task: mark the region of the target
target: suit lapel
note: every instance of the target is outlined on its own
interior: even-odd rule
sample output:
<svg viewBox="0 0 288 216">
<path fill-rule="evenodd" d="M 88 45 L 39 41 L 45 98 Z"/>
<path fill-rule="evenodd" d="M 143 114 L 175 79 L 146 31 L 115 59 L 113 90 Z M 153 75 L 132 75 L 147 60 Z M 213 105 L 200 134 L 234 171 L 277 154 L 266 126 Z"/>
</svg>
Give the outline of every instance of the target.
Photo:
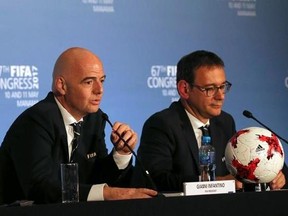
<svg viewBox="0 0 288 216">
<path fill-rule="evenodd" d="M 65 127 L 61 113 L 57 105 L 52 92 L 50 92 L 46 98 L 47 101 L 51 107 L 51 112 L 53 112 L 55 113 L 53 121 L 58 128 L 55 129 L 56 132 L 57 130 L 58 136 L 54 137 L 56 138 L 55 143 L 56 146 L 54 147 L 56 148 L 61 148 L 60 152 L 63 152 L 63 154 L 59 155 L 59 160 L 64 160 L 64 162 L 68 162 L 69 161 L 68 146 L 67 135 Z M 57 146 L 57 145 L 61 145 L 58 147 Z"/>
<path fill-rule="evenodd" d="M 223 128 L 219 125 L 218 124 L 216 119 L 214 118 L 213 117 L 210 121 L 210 131 L 212 139 L 211 140 L 211 144 L 215 147 L 216 151 L 216 165 L 218 168 L 218 172 L 221 168 L 223 163 L 225 163 L 225 147 L 227 146 L 222 144 L 225 142 L 225 138 L 223 132 Z"/>
<path fill-rule="evenodd" d="M 182 105 L 180 101 L 174 104 L 177 105 L 174 107 L 178 110 L 177 113 L 179 113 L 180 122 L 183 133 L 185 139 L 189 149 L 192 156 L 191 157 L 195 164 L 197 164 L 198 169 L 199 169 L 199 165 L 198 167 L 199 162 L 199 158 L 198 154 L 199 154 L 198 144 L 196 139 L 195 134 L 189 119 L 186 112 Z"/>
<path fill-rule="evenodd" d="M 190 124 L 184 123 L 182 127 L 182 128 L 184 135 L 185 138 L 189 148 L 192 155 L 192 159 L 194 159 L 195 164 L 199 164 L 199 158 L 198 154 L 199 154 L 198 144 L 192 127 L 190 122 L 187 122 Z"/>
</svg>

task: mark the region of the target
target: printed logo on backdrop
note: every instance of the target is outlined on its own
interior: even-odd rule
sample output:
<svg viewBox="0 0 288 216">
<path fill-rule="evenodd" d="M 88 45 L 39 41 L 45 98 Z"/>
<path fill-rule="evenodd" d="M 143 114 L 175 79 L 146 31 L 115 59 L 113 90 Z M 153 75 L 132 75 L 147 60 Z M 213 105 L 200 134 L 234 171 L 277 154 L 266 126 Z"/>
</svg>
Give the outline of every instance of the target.
<svg viewBox="0 0 288 216">
<path fill-rule="evenodd" d="M 256 16 L 256 1 L 258 0 L 227 0 L 228 2 L 228 8 L 236 11 L 237 16 Z"/>
<path fill-rule="evenodd" d="M 28 107 L 33 105 L 39 101 L 38 97 L 39 93 L 39 87 L 38 68 L 32 64 L 32 66 L 28 65 L 0 65 L 0 99 L 2 96 L 6 100 L 11 100 L 15 101 L 15 105 L 18 107 Z"/>
<path fill-rule="evenodd" d="M 177 66 L 173 65 L 152 65 L 150 75 L 147 79 L 147 84 L 148 88 L 154 91 L 158 89 L 160 93 L 163 97 L 170 98 L 171 102 L 176 101 L 179 99 L 179 98 L 176 86 L 176 78 Z"/>
<path fill-rule="evenodd" d="M 98 13 L 113 13 L 115 11 L 114 8 L 114 0 L 82 0 L 82 3 L 85 4 L 90 5 L 92 9 L 93 12 Z"/>
</svg>

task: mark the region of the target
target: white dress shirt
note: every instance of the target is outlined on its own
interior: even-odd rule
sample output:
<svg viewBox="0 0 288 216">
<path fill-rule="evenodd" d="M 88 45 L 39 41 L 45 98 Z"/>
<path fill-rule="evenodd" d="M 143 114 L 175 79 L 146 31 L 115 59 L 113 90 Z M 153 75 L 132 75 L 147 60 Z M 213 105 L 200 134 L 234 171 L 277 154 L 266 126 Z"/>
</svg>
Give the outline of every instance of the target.
<svg viewBox="0 0 288 216">
<path fill-rule="evenodd" d="M 199 120 L 191 114 L 186 110 L 185 110 L 187 114 L 194 131 L 198 145 L 198 147 L 199 149 L 201 145 L 202 129 L 201 131 L 200 127 L 208 125 L 208 127 L 210 123 L 209 119 L 205 124 Z"/>
<path fill-rule="evenodd" d="M 67 134 L 67 141 L 69 156 L 69 160 L 71 156 L 72 146 L 72 142 L 74 135 L 73 128 L 71 125 L 72 123 L 77 122 L 74 117 L 62 106 L 58 100 L 54 97 L 62 115 L 65 127 Z M 107 184 L 105 183 L 101 184 L 97 184 L 92 186 L 88 195 L 87 201 L 105 200 L 104 199 L 103 192 L 104 186 Z M 113 149 L 113 158 L 116 164 L 119 169 L 125 169 L 128 165 L 131 159 L 132 155 L 133 154 L 126 155 L 122 155 Z M 81 118 L 79 122 L 84 120 L 82 119 Z"/>
</svg>

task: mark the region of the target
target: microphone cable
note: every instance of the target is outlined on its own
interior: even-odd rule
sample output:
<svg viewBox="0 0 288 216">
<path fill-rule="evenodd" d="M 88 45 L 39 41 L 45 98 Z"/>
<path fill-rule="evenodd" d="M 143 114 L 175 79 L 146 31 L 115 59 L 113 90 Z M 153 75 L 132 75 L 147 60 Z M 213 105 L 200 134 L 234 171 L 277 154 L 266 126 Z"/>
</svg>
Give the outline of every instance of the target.
<svg viewBox="0 0 288 216">
<path fill-rule="evenodd" d="M 105 121 L 110 125 L 112 129 L 123 142 L 125 147 L 127 147 L 134 157 L 138 164 L 140 168 L 149 182 L 151 187 L 149 188 L 157 191 L 157 188 L 151 176 L 150 175 L 149 171 L 144 168 L 144 166 L 132 148 L 128 145 L 127 141 L 123 139 L 123 138 L 118 132 L 113 130 L 113 125 L 109 119 L 108 115 L 105 113 L 103 113 L 102 116 Z M 113 145 L 116 147 L 114 144 Z"/>
</svg>

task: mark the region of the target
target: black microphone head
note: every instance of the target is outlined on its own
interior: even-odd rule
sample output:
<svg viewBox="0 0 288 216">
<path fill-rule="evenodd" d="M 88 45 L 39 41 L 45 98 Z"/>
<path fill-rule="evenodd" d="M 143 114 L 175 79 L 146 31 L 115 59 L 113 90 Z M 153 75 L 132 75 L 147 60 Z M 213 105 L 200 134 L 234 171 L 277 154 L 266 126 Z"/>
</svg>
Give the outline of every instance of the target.
<svg viewBox="0 0 288 216">
<path fill-rule="evenodd" d="M 248 118 L 253 118 L 253 117 L 252 113 L 246 110 L 244 110 L 243 113 L 244 116 Z"/>
</svg>

